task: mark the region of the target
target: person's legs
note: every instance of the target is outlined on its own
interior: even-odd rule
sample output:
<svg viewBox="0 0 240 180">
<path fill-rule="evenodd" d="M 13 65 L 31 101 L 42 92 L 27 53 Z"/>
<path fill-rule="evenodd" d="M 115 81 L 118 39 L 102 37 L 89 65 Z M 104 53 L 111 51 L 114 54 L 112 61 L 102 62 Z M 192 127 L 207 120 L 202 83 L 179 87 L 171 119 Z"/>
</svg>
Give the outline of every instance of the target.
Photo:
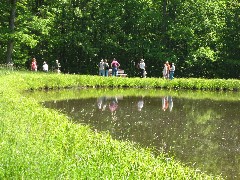
<svg viewBox="0 0 240 180">
<path fill-rule="evenodd" d="M 140 77 L 143 78 L 144 76 L 144 69 L 140 69 Z"/>
<path fill-rule="evenodd" d="M 114 68 L 112 70 L 112 76 L 117 76 L 117 70 L 118 69 Z"/>
<path fill-rule="evenodd" d="M 104 70 L 100 70 L 100 76 L 104 76 Z"/>
<path fill-rule="evenodd" d="M 168 77 L 167 73 L 164 73 L 163 76 L 164 79 L 168 79 Z"/>
<path fill-rule="evenodd" d="M 169 79 L 171 79 L 171 81 L 174 77 L 173 78 L 174 72 L 175 71 L 170 71 Z"/>
<path fill-rule="evenodd" d="M 172 73 L 172 79 L 174 79 L 174 70 Z"/>
<path fill-rule="evenodd" d="M 108 77 L 108 70 L 105 70 L 105 76 Z"/>
<path fill-rule="evenodd" d="M 172 72 L 170 70 L 169 79 L 172 80 Z"/>
<path fill-rule="evenodd" d="M 173 78 L 174 72 L 175 71 L 170 71 L 169 79 L 172 80 L 174 77 Z"/>
</svg>

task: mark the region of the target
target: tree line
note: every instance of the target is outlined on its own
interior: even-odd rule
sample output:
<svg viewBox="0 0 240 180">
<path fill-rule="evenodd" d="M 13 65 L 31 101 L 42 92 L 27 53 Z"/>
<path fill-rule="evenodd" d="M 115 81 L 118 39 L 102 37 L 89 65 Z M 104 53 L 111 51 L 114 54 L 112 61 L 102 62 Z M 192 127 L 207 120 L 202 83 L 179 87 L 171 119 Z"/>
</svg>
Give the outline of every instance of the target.
<svg viewBox="0 0 240 180">
<path fill-rule="evenodd" d="M 138 71 L 136 67 L 141 58 L 145 59 L 148 76 L 153 77 L 161 76 L 164 62 L 174 62 L 176 66 L 176 77 L 234 78 L 240 78 L 240 63 L 239 59 L 240 45 L 240 2 L 236 0 L 195 0 L 133 0 L 129 1 L 103 0 L 2 0 L 0 4 L 0 64 L 13 63 L 20 68 L 29 68 L 30 58 L 35 57 L 40 65 L 46 60 L 51 67 L 58 58 L 62 67 L 61 71 L 67 73 L 90 74 L 97 74 L 98 69 L 97 65 L 102 58 L 110 61 L 115 57 L 120 63 L 122 68 L 131 76 L 136 76 Z"/>
</svg>

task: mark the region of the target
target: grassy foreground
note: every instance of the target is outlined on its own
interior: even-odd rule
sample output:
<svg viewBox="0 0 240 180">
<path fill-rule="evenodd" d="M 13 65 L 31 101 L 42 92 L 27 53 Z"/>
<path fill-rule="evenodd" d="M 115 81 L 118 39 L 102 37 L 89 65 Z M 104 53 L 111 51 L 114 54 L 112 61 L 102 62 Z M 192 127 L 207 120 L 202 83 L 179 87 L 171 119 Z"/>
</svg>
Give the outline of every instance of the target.
<svg viewBox="0 0 240 180">
<path fill-rule="evenodd" d="M 159 154 L 156 158 L 149 149 L 143 149 L 130 142 L 120 142 L 112 139 L 110 135 L 106 133 L 93 132 L 89 127 L 71 123 L 66 116 L 54 110 L 43 108 L 36 98 L 30 97 L 25 97 L 22 92 L 26 90 L 32 89 L 72 87 L 84 86 L 91 87 L 100 87 L 104 86 L 123 87 L 127 86 L 138 87 L 159 87 L 166 86 L 166 82 L 159 79 L 119 78 L 105 78 L 90 76 L 49 74 L 24 72 L 13 72 L 1 71 L 0 74 L 0 134 L 0 179 L 165 179 L 221 179 L 221 177 L 207 175 L 202 172 L 187 167 L 163 154 Z M 239 81 L 233 79 L 229 86 L 227 81 L 218 80 L 222 86 L 217 87 L 220 89 L 227 87 L 227 89 L 240 89 Z M 171 81 L 171 88 L 183 81 L 177 80 Z M 209 88 L 203 88 L 202 84 L 209 84 L 204 80 L 198 80 L 204 90 Z M 194 87 L 198 87 L 198 84 L 194 82 Z"/>
</svg>

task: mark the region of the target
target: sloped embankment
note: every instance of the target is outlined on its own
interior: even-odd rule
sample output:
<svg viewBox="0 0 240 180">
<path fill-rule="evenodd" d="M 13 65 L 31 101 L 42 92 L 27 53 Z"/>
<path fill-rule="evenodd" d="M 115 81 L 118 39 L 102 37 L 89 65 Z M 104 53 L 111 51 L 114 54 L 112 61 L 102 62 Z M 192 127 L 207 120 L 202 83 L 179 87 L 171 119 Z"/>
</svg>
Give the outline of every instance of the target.
<svg viewBox="0 0 240 180">
<path fill-rule="evenodd" d="M 35 99 L 30 97 L 26 98 L 20 93 L 24 90 L 31 89 L 37 89 L 41 87 L 61 88 L 62 87 L 77 86 L 81 84 L 81 78 L 84 78 L 85 84 L 91 85 L 94 82 L 88 82 L 86 77 L 66 75 L 44 74 L 38 73 L 10 72 L 12 73 L 5 72 L 0 75 L 0 80 L 2 85 L 0 88 L 0 128 L 1 132 L 0 141 L 0 178 L 3 179 L 92 179 L 220 179 L 220 178 L 208 176 L 198 171 L 183 166 L 172 158 L 168 158 L 162 154 L 157 157 L 153 156 L 150 150 L 140 148 L 135 144 L 128 142 L 121 142 L 114 140 L 107 134 L 94 132 L 88 127 L 71 123 L 64 115 L 59 112 L 42 107 Z"/>
</svg>

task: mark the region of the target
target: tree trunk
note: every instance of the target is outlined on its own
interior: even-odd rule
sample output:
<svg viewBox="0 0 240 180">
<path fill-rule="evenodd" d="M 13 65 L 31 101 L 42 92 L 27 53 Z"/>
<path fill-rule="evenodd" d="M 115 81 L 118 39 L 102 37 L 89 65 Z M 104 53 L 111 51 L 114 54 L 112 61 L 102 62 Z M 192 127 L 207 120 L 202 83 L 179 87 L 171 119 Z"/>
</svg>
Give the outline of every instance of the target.
<svg viewBox="0 0 240 180">
<path fill-rule="evenodd" d="M 10 0 L 11 11 L 10 12 L 10 19 L 9 24 L 10 34 L 11 36 L 14 32 L 15 23 L 16 9 L 16 4 L 17 0 Z M 8 41 L 7 52 L 7 56 L 6 63 L 8 64 L 12 63 L 12 55 L 13 51 L 14 43 L 13 37 L 9 37 L 11 38 Z"/>
</svg>

